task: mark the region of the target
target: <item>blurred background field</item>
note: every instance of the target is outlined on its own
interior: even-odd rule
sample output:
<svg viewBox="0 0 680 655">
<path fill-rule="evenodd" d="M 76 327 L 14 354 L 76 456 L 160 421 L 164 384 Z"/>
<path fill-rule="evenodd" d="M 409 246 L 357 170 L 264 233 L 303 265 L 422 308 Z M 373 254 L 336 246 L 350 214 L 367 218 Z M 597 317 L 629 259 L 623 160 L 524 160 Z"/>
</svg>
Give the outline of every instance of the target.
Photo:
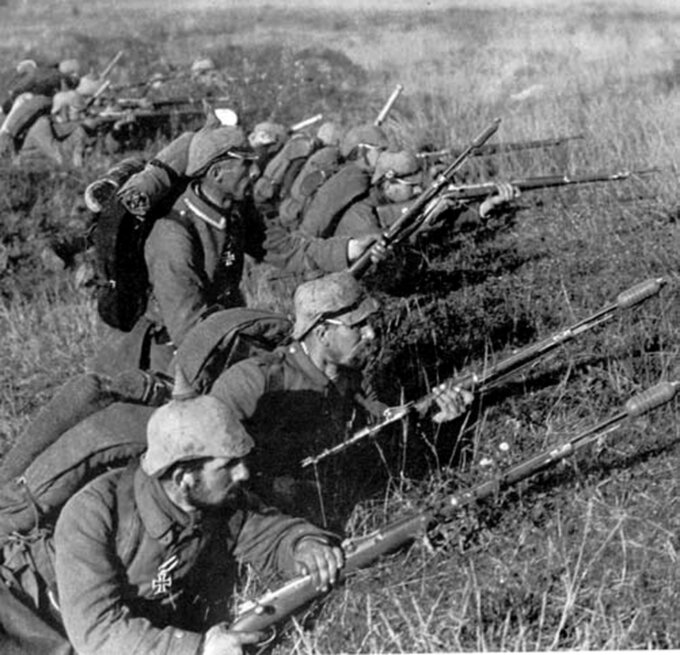
<svg viewBox="0 0 680 655">
<path fill-rule="evenodd" d="M 585 138 L 558 148 L 503 155 L 468 167 L 478 179 L 660 167 L 659 173 L 626 181 L 523 194 L 518 213 L 480 225 L 446 231 L 433 243 L 401 253 L 409 265 L 391 264 L 368 281 L 383 301 L 382 345 L 371 374 L 381 396 L 392 402 L 414 398 L 454 370 L 477 369 L 596 311 L 638 280 L 664 275 L 670 282 L 659 297 L 577 341 L 521 379 L 508 383 L 477 407 L 467 421 L 433 430 L 423 422 L 387 434 L 345 455 L 320 473 L 335 476 L 358 463 L 377 472 L 384 493 L 363 499 L 348 522 L 347 533 L 354 536 L 491 473 L 478 465 L 486 457 L 496 471 L 616 412 L 628 397 L 662 379 L 678 379 L 678 171 L 680 155 L 680 6 L 675 2 L 399 1 L 365 3 L 312 0 L 297 2 L 24 2 L 0 1 L 0 80 L 7 80 L 15 63 L 23 57 L 77 57 L 97 71 L 120 49 L 126 51 L 115 82 L 144 80 L 157 70 L 186 70 L 197 56 L 210 56 L 232 80 L 229 93 L 247 126 L 267 118 L 292 123 L 319 112 L 348 124 L 372 119 L 397 82 L 406 88 L 386 126 L 394 141 L 412 146 L 463 146 L 495 117 L 503 118 L 497 141 L 515 141 L 581 134 Z M 279 652 L 399 652 L 672 648 L 680 643 L 678 559 L 678 407 L 673 404 L 610 435 L 595 449 L 465 517 L 435 535 L 354 578 L 285 634 Z M 87 289 L 75 289 L 72 269 L 50 273 L 41 266 L 38 245 L 84 215 L 78 195 L 117 158 L 97 152 L 84 170 L 38 173 L 0 169 L 0 237 L 9 258 L 0 278 L 0 441 L 3 451 L 59 383 L 82 369 L 103 335 Z"/>
</svg>

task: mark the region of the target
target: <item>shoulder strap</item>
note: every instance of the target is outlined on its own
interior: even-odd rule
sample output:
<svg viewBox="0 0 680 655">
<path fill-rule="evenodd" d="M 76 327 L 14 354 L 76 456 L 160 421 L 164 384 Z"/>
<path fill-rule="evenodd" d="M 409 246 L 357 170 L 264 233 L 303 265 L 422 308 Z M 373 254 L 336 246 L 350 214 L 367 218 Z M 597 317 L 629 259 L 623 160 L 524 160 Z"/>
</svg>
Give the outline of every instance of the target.
<svg viewBox="0 0 680 655">
<path fill-rule="evenodd" d="M 285 355 L 280 352 L 273 352 L 266 359 L 267 366 L 266 375 L 266 383 L 265 392 L 277 392 L 285 390 L 285 385 L 284 362 Z"/>
</svg>

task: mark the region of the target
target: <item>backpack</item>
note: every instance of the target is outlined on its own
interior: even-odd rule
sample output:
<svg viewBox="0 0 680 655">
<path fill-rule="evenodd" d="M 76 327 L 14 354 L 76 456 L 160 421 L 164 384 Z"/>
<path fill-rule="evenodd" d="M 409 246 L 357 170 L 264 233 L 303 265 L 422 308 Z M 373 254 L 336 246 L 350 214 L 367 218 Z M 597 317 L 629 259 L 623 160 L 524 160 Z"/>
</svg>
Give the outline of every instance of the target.
<svg viewBox="0 0 680 655">
<path fill-rule="evenodd" d="M 100 283 L 97 288 L 96 297 L 97 310 L 101 319 L 110 326 L 125 332 L 129 332 L 146 310 L 149 294 L 149 286 L 148 273 L 144 259 L 144 244 L 149 234 L 154 222 L 146 217 L 139 217 L 129 213 L 117 196 L 113 196 L 103 208 L 93 232 L 93 240 L 97 273 Z"/>
<path fill-rule="evenodd" d="M 126 465 L 130 460 L 143 452 L 146 447 L 146 424 L 154 408 L 142 405 L 126 403 L 114 403 L 83 420 L 68 430 L 36 457 L 19 478 L 14 478 L 0 487 L 0 545 L 12 535 L 29 535 L 39 529 L 52 529 L 62 507 L 72 495 L 91 480 L 110 469 Z"/>
<path fill-rule="evenodd" d="M 284 198 L 289 194 L 293 182 L 309 157 L 319 148 L 319 141 L 303 134 L 296 134 L 289 139 L 280 150 L 267 164 L 262 175 L 255 184 L 253 194 L 255 202 L 259 205 L 270 203 L 276 204 L 279 199 Z"/>
<path fill-rule="evenodd" d="M 141 160 L 126 159 L 108 172 L 106 178 L 115 180 L 122 192 L 126 192 L 124 202 L 119 193 L 111 193 L 101 202 L 102 208 L 97 217 L 92 236 L 98 285 L 96 293 L 97 310 L 100 317 L 107 325 L 128 333 L 146 310 L 150 289 L 148 274 L 144 257 L 144 244 L 157 218 L 166 214 L 186 187 L 187 179 L 159 157 L 166 151 L 176 150 L 185 151 L 191 134 L 187 133 L 174 141 L 145 167 Z M 144 192 L 151 206 L 133 214 L 126 208 L 136 197 L 133 189 L 127 189 L 126 184 L 133 179 L 140 179 L 139 186 Z"/>
<path fill-rule="evenodd" d="M 171 368 L 180 368 L 186 380 L 198 394 L 207 393 L 216 379 L 225 369 L 242 360 L 264 352 L 271 352 L 276 346 L 284 344 L 292 330 L 292 325 L 289 319 L 279 314 L 263 310 L 244 308 L 230 308 L 212 312 L 189 332 L 177 350 Z"/>
<path fill-rule="evenodd" d="M 349 162 L 340 167 L 332 176 L 317 189 L 307 206 L 300 224 L 301 231 L 313 237 L 328 238 L 334 235 L 335 230 L 344 212 L 354 203 L 368 196 L 371 188 L 371 175 L 353 163 Z"/>
<path fill-rule="evenodd" d="M 339 170 L 342 162 L 338 146 L 325 146 L 315 152 L 307 158 L 292 183 L 288 195 L 283 197 L 279 210 L 280 220 L 285 227 L 290 230 L 296 229 L 300 222 L 304 213 L 317 192 L 325 182 Z"/>
<path fill-rule="evenodd" d="M 71 496 L 88 482 L 105 471 L 125 465 L 146 449 L 146 425 L 155 407 L 143 404 L 136 386 L 128 383 L 136 402 L 121 402 L 110 396 L 98 399 L 91 378 L 81 375 L 83 389 L 67 384 L 55 397 L 64 398 L 64 389 L 88 403 L 86 408 L 71 404 L 70 412 L 64 412 L 61 403 L 50 403 L 55 421 L 66 429 L 60 434 L 52 434 L 50 439 L 41 438 L 41 452 L 30 443 L 37 431 L 30 425 L 20 436 L 15 448 L 31 449 L 32 460 L 19 477 L 14 477 L 0 486 L 0 545 L 12 534 L 28 535 L 38 528 L 52 528 L 62 507 Z M 214 312 L 192 329 L 175 355 L 175 362 L 198 393 L 205 393 L 224 368 L 255 354 L 271 350 L 285 341 L 291 330 L 291 322 L 284 316 L 261 310 L 242 308 L 232 308 Z M 42 413 L 32 422 L 46 428 L 51 424 L 50 417 Z"/>
</svg>

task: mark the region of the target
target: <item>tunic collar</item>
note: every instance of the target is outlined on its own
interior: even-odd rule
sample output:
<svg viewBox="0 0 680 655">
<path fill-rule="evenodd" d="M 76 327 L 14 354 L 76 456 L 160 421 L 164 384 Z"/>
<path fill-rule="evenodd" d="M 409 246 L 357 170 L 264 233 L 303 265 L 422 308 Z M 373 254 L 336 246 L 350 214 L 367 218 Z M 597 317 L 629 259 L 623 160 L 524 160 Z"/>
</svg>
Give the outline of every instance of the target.
<svg viewBox="0 0 680 655">
<path fill-rule="evenodd" d="M 194 215 L 218 230 L 224 231 L 227 225 L 227 220 L 232 208 L 221 208 L 210 201 L 201 194 L 199 188 L 195 185 L 190 185 L 183 195 L 181 200 L 184 207 Z"/>
<path fill-rule="evenodd" d="M 288 348 L 288 352 L 295 365 L 308 377 L 321 387 L 326 388 L 334 384 L 313 362 L 303 349 L 301 342 L 293 341 Z"/>
<path fill-rule="evenodd" d="M 148 476 L 140 467 L 135 474 L 134 485 L 135 501 L 143 524 L 147 532 L 152 538 L 161 540 L 166 535 L 172 536 L 172 531 L 175 526 L 178 532 L 192 528 L 201 521 L 202 517 L 199 511 L 188 514 L 172 503 L 163 489 L 158 479 Z"/>
</svg>

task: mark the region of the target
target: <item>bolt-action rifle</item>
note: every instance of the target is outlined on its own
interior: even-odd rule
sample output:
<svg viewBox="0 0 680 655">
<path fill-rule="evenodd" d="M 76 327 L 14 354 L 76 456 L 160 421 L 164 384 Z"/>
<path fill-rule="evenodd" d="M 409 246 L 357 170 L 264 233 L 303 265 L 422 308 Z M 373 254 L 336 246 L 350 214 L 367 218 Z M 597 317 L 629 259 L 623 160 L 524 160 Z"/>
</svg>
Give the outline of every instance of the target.
<svg viewBox="0 0 680 655">
<path fill-rule="evenodd" d="M 672 400 L 680 386 L 680 381 L 660 383 L 629 399 L 620 412 L 588 429 L 506 469 L 493 478 L 455 494 L 449 496 L 440 502 L 419 512 L 392 523 L 367 536 L 343 543 L 346 557 L 341 577 L 346 578 L 354 571 L 369 565 L 383 555 L 395 550 L 425 533 L 430 526 L 452 520 L 458 514 L 484 500 L 495 496 L 512 485 L 528 478 L 566 458 L 574 455 L 596 441 L 607 436 L 624 422 L 642 415 Z M 276 590 L 265 594 L 257 600 L 246 603 L 239 611 L 229 629 L 240 631 L 267 631 L 315 598 L 324 594 L 315 588 L 311 575 L 306 575 L 295 579 Z"/>
<path fill-rule="evenodd" d="M 399 96 L 403 90 L 403 85 L 397 84 L 394 90 L 379 113 L 374 122 L 374 125 L 378 127 L 385 121 L 388 115 Z"/>
<path fill-rule="evenodd" d="M 157 98 L 157 99 L 123 97 L 125 98 L 117 98 L 114 107 L 110 110 L 113 112 L 118 111 L 142 109 L 144 110 L 161 109 L 173 107 L 187 106 L 202 106 L 203 98 L 191 97 Z M 226 100 L 221 98 L 216 98 L 215 101 Z"/>
<path fill-rule="evenodd" d="M 634 176 L 641 176 L 659 172 L 657 168 L 637 170 L 626 170 L 615 172 L 599 172 L 574 175 L 553 175 L 511 179 L 509 183 L 522 191 L 565 186 L 569 186 L 592 183 L 618 181 L 626 180 Z M 493 182 L 483 182 L 475 184 L 461 185 L 451 184 L 440 194 L 445 198 L 457 200 L 476 200 L 483 199 L 493 194 L 497 185 Z"/>
<path fill-rule="evenodd" d="M 584 135 L 564 136 L 544 139 L 519 142 L 493 143 L 488 143 L 476 149 L 472 156 L 488 156 L 502 153 L 532 149 L 553 147 L 557 147 L 571 141 L 584 139 Z M 448 157 L 455 156 L 460 149 L 458 148 L 447 148 L 435 151 L 423 151 L 416 154 L 417 158 L 427 161 L 438 161 Z"/>
<path fill-rule="evenodd" d="M 171 119 L 191 119 L 204 116 L 204 110 L 200 107 L 184 109 L 150 109 L 106 110 L 93 117 L 95 123 L 98 128 L 103 128 L 107 125 L 112 124 L 115 126 L 120 126 L 134 123 L 138 121 L 145 121 L 147 122 L 157 120 L 161 122 Z"/>
<path fill-rule="evenodd" d="M 450 182 L 452 177 L 467 160 L 471 153 L 484 144 L 495 134 L 500 124 L 500 118 L 497 118 L 482 132 L 471 143 L 432 183 L 387 230 L 382 233 L 381 240 L 386 246 L 391 246 L 410 236 L 425 219 L 425 210 L 429 203 L 441 193 Z M 359 278 L 367 272 L 371 265 L 371 253 L 369 247 L 353 264 L 348 270 L 354 277 Z"/>
<path fill-rule="evenodd" d="M 479 395 L 487 392 L 512 376 L 529 367 L 565 343 L 590 330 L 612 319 L 619 311 L 633 307 L 656 295 L 666 282 L 662 277 L 647 280 L 631 287 L 619 294 L 614 302 L 606 306 L 594 314 L 557 333 L 523 349 L 478 373 L 470 372 L 460 376 L 455 376 L 445 381 L 446 388 L 456 388 L 468 390 Z M 442 391 L 433 391 L 418 400 L 387 409 L 379 422 L 357 431 L 352 436 L 338 444 L 327 449 L 315 456 L 305 458 L 301 463 L 302 468 L 315 464 L 328 457 L 339 453 L 382 430 L 386 426 L 402 419 L 412 412 L 424 413 Z"/>
</svg>

